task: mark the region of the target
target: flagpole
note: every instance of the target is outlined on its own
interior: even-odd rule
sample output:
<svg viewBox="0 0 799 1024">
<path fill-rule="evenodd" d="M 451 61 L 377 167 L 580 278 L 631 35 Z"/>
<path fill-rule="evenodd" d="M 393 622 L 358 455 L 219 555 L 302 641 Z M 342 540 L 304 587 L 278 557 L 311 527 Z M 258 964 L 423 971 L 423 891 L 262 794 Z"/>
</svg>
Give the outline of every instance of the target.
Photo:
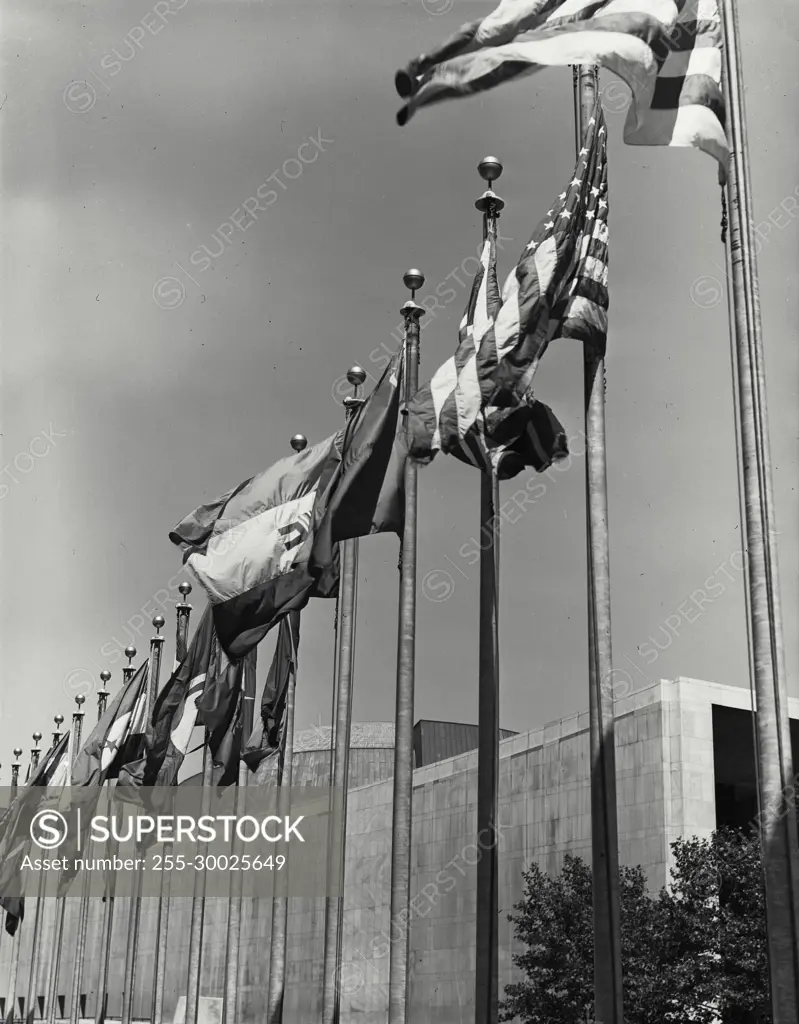
<svg viewBox="0 0 799 1024">
<path fill-rule="evenodd" d="M 170 902 L 171 872 L 165 871 L 161 873 L 154 956 L 154 982 L 151 1012 L 153 1024 L 162 1024 L 165 983 Z M 178 589 L 183 599 L 176 607 L 176 626 L 175 669 L 187 655 L 189 622 L 192 606 L 186 601 L 193 588 L 188 581 L 182 581 Z M 165 859 L 172 848 L 172 843 L 164 843 L 163 852 Z"/>
<path fill-rule="evenodd" d="M 30 957 L 27 1000 L 25 1008 L 26 1020 L 30 1024 L 35 1016 L 35 1008 L 37 977 L 40 965 L 41 945 L 41 936 L 45 907 L 44 901 L 45 895 L 46 874 L 42 872 L 39 878 Z M 39 740 L 35 732 L 34 736 L 35 746 L 31 752 L 31 778 L 38 767 L 40 755 Z M 56 729 L 53 734 L 53 749 L 61 741 L 61 735 L 60 728 L 64 721 L 64 715 L 57 714 L 54 718 Z"/>
<path fill-rule="evenodd" d="M 333 831 L 329 837 L 330 847 L 325 923 L 322 1024 L 339 1024 L 340 1002 L 339 978 L 340 968 L 340 938 L 342 925 L 344 892 L 343 888 L 346 848 L 346 823 L 352 692 L 354 663 L 354 627 L 356 612 L 356 592 L 358 539 L 340 542 L 341 557 L 336 690 L 331 784 L 332 806 L 340 811 L 332 816 Z M 346 375 L 355 393 L 344 400 L 348 421 L 359 405 L 358 392 L 367 375 L 360 366 L 353 366 Z M 333 889 L 338 893 L 334 896 L 330 894 Z"/>
<path fill-rule="evenodd" d="M 17 927 L 11 961 L 9 975 L 7 1002 L 8 1010 L 7 1020 L 9 1024 L 13 1024 L 14 1014 L 14 1004 L 16 997 L 17 980 L 22 942 L 22 932 L 20 927 L 21 921 Z M 24 750 L 17 747 L 14 751 L 15 763 L 12 767 L 12 794 L 16 795 L 19 783 L 20 759 Z M 39 744 L 42 737 L 41 733 L 37 731 L 33 735 L 35 746 L 32 750 L 29 773 L 29 777 L 33 775 L 34 765 L 34 754 L 38 754 Z"/>
<path fill-rule="evenodd" d="M 615 726 L 612 681 L 611 615 L 605 420 L 605 379 L 604 358 L 586 348 L 583 353 L 585 402 L 589 700 L 591 771 L 591 811 L 594 938 L 594 983 L 596 1024 L 623 1024 L 623 1013 L 615 749 Z M 598 91 L 596 68 L 582 64 L 574 73 L 577 151 L 582 148 L 589 129 Z"/>
<path fill-rule="evenodd" d="M 200 980 L 205 908 L 205 870 L 195 873 L 189 936 L 189 956 L 185 1020 L 185 1024 L 197 1024 L 199 1011 Z M 202 814 L 206 814 L 209 806 L 210 792 L 213 782 L 213 763 L 210 750 L 208 730 L 204 730 L 204 739 L 202 781 Z"/>
<path fill-rule="evenodd" d="M 227 928 L 225 973 L 225 989 L 223 1003 L 222 1024 L 236 1024 L 238 1017 L 238 1003 L 240 956 L 243 913 L 243 872 L 232 872 L 230 900 Z M 246 744 L 253 731 L 256 684 L 256 672 L 249 662 L 244 662 L 243 673 L 242 744 Z M 245 761 L 240 758 L 237 784 L 236 801 L 237 816 L 244 809 L 249 770 Z M 240 848 L 241 842 L 236 834 L 233 849 L 235 855 Z"/>
<path fill-rule="evenodd" d="M 499 599 L 499 481 L 493 465 L 489 473 L 481 473 L 481 533 L 479 637 L 478 760 L 477 785 L 477 834 L 480 851 L 477 865 L 475 1014 L 476 1024 L 496 1024 L 498 1017 L 498 854 L 496 842 L 498 807 L 499 741 L 499 654 L 498 631 Z M 502 174 L 502 164 L 493 157 L 486 157 L 477 169 L 489 188 L 474 204 L 483 214 L 483 240 L 496 236 L 496 222 L 505 202 L 493 193 L 492 184 Z M 489 838 L 485 847 L 480 838 L 487 834 Z"/>
<path fill-rule="evenodd" d="M 128 921 L 128 929 L 122 1000 L 121 1024 L 131 1024 L 134 1013 L 135 987 L 142 898 L 141 893 L 143 878 L 142 873 L 136 872 L 133 884 Z M 162 648 L 165 638 L 159 634 L 165 623 L 163 615 L 157 614 L 151 622 L 157 633 L 150 641 L 147 695 L 147 702 L 144 715 L 144 722 L 149 724 L 158 690 L 161 662 Z"/>
<path fill-rule="evenodd" d="M 764 358 L 743 83 L 737 10 L 734 0 L 722 0 L 720 7 L 724 37 L 723 68 L 732 154 L 727 190 L 729 214 L 727 258 L 731 272 L 734 319 L 731 328 L 731 342 L 738 385 L 737 404 L 745 514 L 746 548 L 756 704 L 757 757 L 760 806 L 759 822 L 765 882 L 767 932 L 773 1024 L 799 1020 L 799 857 L 793 796 L 794 788 L 779 585 Z"/>
<path fill-rule="evenodd" d="M 390 944 L 389 961 L 389 1024 L 408 1024 L 408 1007 L 409 908 L 410 898 L 411 866 L 415 660 L 417 513 L 417 465 L 407 457 L 404 468 L 405 507 L 403 535 L 401 544 L 399 598 L 392 825 L 390 918 L 393 938 L 399 928 L 401 939 Z M 424 284 L 424 274 L 413 268 L 403 275 L 404 284 L 411 292 L 411 299 L 403 305 L 405 358 L 405 386 L 402 412 L 406 437 L 408 433 L 407 405 L 418 387 L 420 320 L 425 311 L 415 300 L 416 291 Z"/>
<path fill-rule="evenodd" d="M 91 877 L 89 873 L 85 871 L 83 880 L 76 941 L 75 956 L 73 962 L 73 980 L 70 1004 L 69 1024 L 77 1024 L 80 1016 L 80 991 L 83 979 L 83 968 L 88 922 L 90 881 Z M 104 687 L 111 677 L 111 673 L 107 670 L 103 670 L 99 675 L 104 686 L 98 691 L 97 722 L 101 720 L 105 712 L 109 691 Z"/>
<path fill-rule="evenodd" d="M 281 870 L 275 880 L 275 893 L 273 897 L 270 939 L 269 982 L 267 1010 L 267 1024 L 282 1024 L 286 971 L 287 930 L 288 924 L 287 875 Z M 293 769 L 293 753 L 296 677 L 296 652 L 293 648 L 293 628 L 289 620 L 289 632 L 292 642 L 292 668 L 287 684 L 283 746 L 280 756 L 279 780 L 280 815 L 289 814 Z M 295 434 L 290 442 L 292 448 L 297 454 L 307 447 L 307 438 L 302 434 Z M 283 871 L 288 872 L 288 862 Z"/>
<path fill-rule="evenodd" d="M 58 896 L 56 902 L 54 940 L 50 955 L 50 963 L 48 971 L 48 985 L 44 1017 L 50 1024 L 54 1024 L 56 1015 L 57 987 L 61 964 L 66 904 L 66 896 Z M 81 747 L 82 723 L 84 714 L 82 707 L 86 699 L 84 695 L 80 694 L 75 697 L 77 709 L 73 714 L 68 756 L 69 772 L 66 785 L 71 787 L 72 771 Z"/>
<path fill-rule="evenodd" d="M 110 888 L 106 893 L 101 938 L 101 944 L 99 960 L 99 970 L 95 1016 L 95 1024 L 104 1024 L 107 1007 L 107 985 L 112 934 L 113 930 L 114 910 L 115 875 L 112 873 Z M 136 656 L 137 652 L 136 648 L 128 645 L 123 652 L 128 659 L 128 665 L 123 667 L 123 687 L 128 683 L 135 671 L 132 661 Z"/>
</svg>

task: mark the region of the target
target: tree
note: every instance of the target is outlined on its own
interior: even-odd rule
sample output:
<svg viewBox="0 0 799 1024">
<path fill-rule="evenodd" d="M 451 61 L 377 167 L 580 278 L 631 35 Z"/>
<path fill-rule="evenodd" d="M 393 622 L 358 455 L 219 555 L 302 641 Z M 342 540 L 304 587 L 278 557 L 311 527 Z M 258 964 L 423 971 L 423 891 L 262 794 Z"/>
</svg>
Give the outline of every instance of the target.
<svg viewBox="0 0 799 1024">
<path fill-rule="evenodd" d="M 770 1024 L 762 870 L 757 836 L 721 829 L 709 839 L 677 840 L 672 846 L 674 860 L 670 889 L 651 896 L 641 867 L 620 869 L 620 894 L 625 1013 L 627 1024 L 712 1024 L 722 1018 L 728 1024 Z M 539 1024 L 589 1024 L 593 1019 L 593 941 L 591 869 L 580 858 L 567 855 L 560 876 L 550 879 L 536 864 L 524 873 L 525 894 L 509 918 L 526 950 L 512 957 L 525 979 L 506 988 L 500 1020 Z"/>
</svg>

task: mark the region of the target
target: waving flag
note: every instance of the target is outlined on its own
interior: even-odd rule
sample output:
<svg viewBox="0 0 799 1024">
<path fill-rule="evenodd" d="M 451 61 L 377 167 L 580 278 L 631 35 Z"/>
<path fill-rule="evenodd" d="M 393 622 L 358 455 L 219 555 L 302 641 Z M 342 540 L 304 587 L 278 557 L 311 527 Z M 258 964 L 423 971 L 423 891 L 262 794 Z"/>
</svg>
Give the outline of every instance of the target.
<svg viewBox="0 0 799 1024">
<path fill-rule="evenodd" d="M 43 805 L 35 789 L 62 786 L 68 783 L 69 775 L 70 733 L 66 732 L 47 753 L 21 793 L 19 793 L 0 822 L 0 907 L 6 910 L 5 930 L 13 936 L 24 916 L 24 896 L 14 897 L 1 895 L 13 887 L 8 882 L 18 876 L 22 860 L 31 843 L 30 827 L 33 816 Z"/>
<path fill-rule="evenodd" d="M 285 721 L 286 699 L 289 684 L 296 676 L 299 639 L 300 613 L 295 612 L 281 620 L 273 659 L 262 695 L 261 712 L 241 757 L 253 772 L 264 759 L 282 750 L 285 737 Z"/>
<path fill-rule="evenodd" d="M 503 288 L 502 301 L 489 341 L 494 351 L 485 363 L 491 367 L 483 375 L 483 399 L 500 404 L 528 393 L 538 363 L 551 339 L 573 337 L 600 354 L 604 354 L 607 334 L 608 283 L 608 221 L 606 131 L 601 106 L 597 101 L 583 148 L 579 153 L 573 178 L 537 227 Z"/>
<path fill-rule="evenodd" d="M 623 134 L 629 144 L 696 147 L 716 158 L 725 174 L 730 154 L 725 132 L 725 107 L 721 89 L 721 28 L 716 0 L 503 0 L 491 15 L 467 24 L 437 49 L 416 59 L 395 76 L 397 92 L 408 101 L 396 117 L 404 125 L 418 108 L 449 98 L 477 93 L 552 65 L 600 64 L 619 75 L 631 89 L 631 103 Z"/>
<path fill-rule="evenodd" d="M 323 441 L 278 463 L 185 518 L 170 534 L 170 539 L 184 548 L 184 560 L 205 591 L 212 606 L 216 632 L 227 655 L 236 660 L 251 650 L 286 613 L 303 608 L 311 597 L 333 597 L 337 588 L 337 542 L 373 532 L 402 530 L 393 515 L 403 507 L 394 492 L 402 477 L 391 469 L 395 455 L 402 361 L 395 357 L 372 393 L 342 430 Z"/>
<path fill-rule="evenodd" d="M 440 449 L 488 473 L 493 468 L 501 480 L 511 478 L 528 466 L 541 473 L 558 459 L 568 455 L 565 431 L 550 409 L 530 395 L 518 396 L 511 392 L 501 394 L 499 404 L 493 404 L 497 363 L 495 320 L 501 308 L 497 279 L 495 225 L 489 220 L 489 231 L 482 250 L 480 266 L 474 278 L 468 304 L 460 325 L 458 345 L 455 354 L 438 369 L 430 382 L 419 390 L 408 404 L 409 453 L 418 461 L 429 461 Z"/>
<path fill-rule="evenodd" d="M 122 766 L 140 756 L 146 727 L 147 695 L 149 668 L 146 660 L 127 683 L 105 712 L 76 758 L 72 773 L 72 786 L 102 786 L 107 779 L 116 778 Z"/>
</svg>

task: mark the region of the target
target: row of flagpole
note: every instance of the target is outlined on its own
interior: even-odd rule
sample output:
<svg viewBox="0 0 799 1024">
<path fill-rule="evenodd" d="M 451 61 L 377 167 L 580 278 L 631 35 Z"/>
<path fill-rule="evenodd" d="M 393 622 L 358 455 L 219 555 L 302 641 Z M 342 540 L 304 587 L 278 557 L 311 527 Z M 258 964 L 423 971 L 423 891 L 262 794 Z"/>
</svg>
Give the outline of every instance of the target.
<svg viewBox="0 0 799 1024">
<path fill-rule="evenodd" d="M 723 0 L 724 70 L 733 156 L 728 186 L 730 222 L 728 260 L 731 284 L 731 334 L 747 557 L 748 619 L 753 656 L 758 785 L 765 874 L 771 993 L 775 1024 L 793 1024 L 799 1017 L 799 873 L 776 553 L 762 342 L 737 22 L 733 0 Z M 596 1024 L 623 1024 L 619 892 L 604 393 L 604 361 L 586 351 L 584 358 L 589 699 Z M 499 730 L 498 587 L 499 574 L 498 481 L 495 473 L 481 478 L 481 527 L 492 543 L 481 545 L 478 784 L 478 838 L 490 833 L 478 864 L 475 996 L 475 1024 L 496 1024 L 498 998 L 498 853 L 495 839 L 498 816 Z M 405 520 L 400 561 L 390 906 L 392 930 L 389 958 L 389 1024 L 407 1024 L 409 1017 L 409 974 L 416 573 L 416 464 L 405 462 Z M 346 801 L 351 731 L 358 552 L 357 539 L 341 544 L 341 581 L 336 613 L 334 708 L 331 733 L 331 785 L 342 804 L 330 860 L 332 895 L 326 900 L 322 1024 L 339 1024 L 344 895 Z M 287 901 L 282 891 L 273 897 L 267 1024 L 281 1023 L 286 974 Z M 420 317 L 426 312 L 414 299 L 425 278 L 419 271 L 404 275 L 412 297 L 403 307 L 405 359 L 403 414 L 418 385 Z M 200 874 L 192 903 L 185 1022 L 197 1024 L 203 935 L 204 879 Z M 240 973 L 241 893 L 228 915 L 224 1024 L 235 1023 Z M 584 142 L 598 90 L 597 69 L 585 66 L 575 69 L 575 132 L 578 151 Z M 162 1022 L 169 890 L 162 890 L 156 942 L 152 1020 Z M 128 926 L 122 1024 L 132 1022 L 140 900 L 133 895 Z M 485 160 L 479 171 L 490 187 L 477 204 L 484 214 L 484 238 L 494 230 L 502 202 L 490 186 L 502 171 L 498 161 Z M 64 899 L 58 901 L 44 1016 L 53 1022 L 64 913 Z M 292 673 L 286 700 L 285 743 L 278 772 L 281 786 L 291 787 L 295 678 Z M 109 895 L 104 912 L 97 1019 L 100 1024 L 105 1007 L 114 900 Z M 44 915 L 43 893 L 40 887 L 34 919 L 27 1015 L 33 1015 Z M 162 638 L 151 640 L 148 711 L 157 693 Z M 348 418 L 356 406 L 364 372 L 353 368 L 349 376 L 356 394 L 346 402 Z M 74 715 L 69 756 L 74 758 L 79 746 L 82 710 Z M 77 1017 L 81 984 L 77 972 L 71 989 L 70 1021 Z M 20 942 L 17 937 L 10 983 L 11 1013 L 15 996 Z M 179 648 L 185 655 L 189 605 L 178 623 Z M 85 948 L 86 913 L 82 902 L 78 930 L 78 950 Z M 203 786 L 212 783 L 212 763 L 205 745 Z M 252 713 L 254 684 L 245 706 Z M 38 763 L 38 740 L 30 764 Z M 246 784 L 247 768 L 238 777 Z"/>
</svg>

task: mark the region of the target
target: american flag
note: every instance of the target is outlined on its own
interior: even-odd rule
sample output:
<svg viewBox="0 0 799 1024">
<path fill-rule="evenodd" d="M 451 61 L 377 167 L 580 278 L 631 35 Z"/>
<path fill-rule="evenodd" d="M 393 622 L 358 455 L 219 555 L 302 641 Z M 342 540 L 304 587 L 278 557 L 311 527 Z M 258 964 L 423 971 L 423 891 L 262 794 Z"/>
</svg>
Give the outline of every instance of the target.
<svg viewBox="0 0 799 1024">
<path fill-rule="evenodd" d="M 496 389 L 493 374 L 496 369 L 495 321 L 500 311 L 501 301 L 497 280 L 495 222 L 491 217 L 487 223 L 487 235 L 481 254 L 480 266 L 473 281 L 469 301 L 460 325 L 458 345 L 455 354 L 440 367 L 430 382 L 418 391 L 408 404 L 408 425 L 411 455 L 419 461 L 428 461 L 439 451 L 444 451 L 486 472 L 494 471 L 502 480 L 515 476 L 527 465 L 540 472 L 568 454 L 565 432 L 552 411 L 530 394 L 522 396 L 506 391 L 495 401 L 488 400 Z"/>
<path fill-rule="evenodd" d="M 485 358 L 481 392 L 484 402 L 505 403 L 526 397 L 541 356 L 551 340 L 561 337 L 576 339 L 604 355 L 607 331 L 608 289 L 608 198 L 605 124 L 600 101 L 596 103 L 572 178 L 535 230 L 503 289 L 501 306 L 486 342 L 495 350 Z"/>
<path fill-rule="evenodd" d="M 396 117 L 404 125 L 419 107 L 487 90 L 505 81 L 532 74 L 545 66 L 600 64 L 621 77 L 631 89 L 631 102 L 623 134 L 628 144 L 695 147 L 715 157 L 725 174 L 730 154 L 725 132 L 725 107 L 721 89 L 721 59 L 722 37 L 717 0 L 502 0 L 492 14 L 468 23 L 432 52 L 417 58 L 395 76 L 397 91 L 407 101 Z"/>
</svg>

